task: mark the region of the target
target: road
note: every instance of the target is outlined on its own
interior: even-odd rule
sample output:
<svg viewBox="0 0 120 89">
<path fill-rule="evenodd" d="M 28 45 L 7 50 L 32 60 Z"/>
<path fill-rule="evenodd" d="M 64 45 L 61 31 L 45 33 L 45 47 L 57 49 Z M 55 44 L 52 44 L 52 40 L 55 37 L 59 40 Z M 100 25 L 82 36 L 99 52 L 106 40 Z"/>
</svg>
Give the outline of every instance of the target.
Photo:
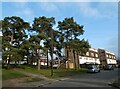
<svg viewBox="0 0 120 89">
<path fill-rule="evenodd" d="M 72 77 L 67 78 L 69 79 L 62 80 L 51 84 L 45 85 L 42 87 L 110 87 L 108 84 L 112 82 L 113 82 L 113 81 L 118 79 L 118 70 L 120 69 L 116 69 L 112 70 L 101 70 L 101 72 L 99 73 L 88 73 L 83 75 L 79 75 Z"/>
</svg>

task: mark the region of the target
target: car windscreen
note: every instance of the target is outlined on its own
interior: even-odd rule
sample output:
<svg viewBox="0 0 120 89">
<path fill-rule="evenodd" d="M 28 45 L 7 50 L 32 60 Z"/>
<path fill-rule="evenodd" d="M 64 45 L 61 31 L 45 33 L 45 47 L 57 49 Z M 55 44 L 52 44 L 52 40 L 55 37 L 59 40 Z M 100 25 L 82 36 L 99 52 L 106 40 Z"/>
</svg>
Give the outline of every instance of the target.
<svg viewBox="0 0 120 89">
<path fill-rule="evenodd" d="M 91 66 L 89 67 L 87 68 L 89 69 L 93 69 L 93 67 Z"/>
</svg>

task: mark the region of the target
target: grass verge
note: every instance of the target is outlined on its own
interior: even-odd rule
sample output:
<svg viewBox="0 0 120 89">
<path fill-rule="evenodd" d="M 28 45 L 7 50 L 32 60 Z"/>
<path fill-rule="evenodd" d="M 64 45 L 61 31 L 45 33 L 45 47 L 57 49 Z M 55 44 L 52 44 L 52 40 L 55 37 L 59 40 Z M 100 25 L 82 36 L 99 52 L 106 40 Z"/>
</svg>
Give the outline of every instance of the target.
<svg viewBox="0 0 120 89">
<path fill-rule="evenodd" d="M 120 89 L 120 79 L 117 80 L 111 84 L 109 85 L 115 87 Z"/>
<path fill-rule="evenodd" d="M 53 76 L 51 77 L 51 69 L 43 69 L 37 70 L 37 68 L 30 67 L 26 66 L 23 70 L 23 68 L 17 68 L 17 70 L 18 70 L 31 73 L 36 74 L 40 74 L 46 76 L 44 77 L 52 78 L 57 78 L 66 77 L 78 75 L 86 73 L 86 70 L 85 69 L 81 69 L 77 70 L 71 69 L 69 71 L 65 69 L 53 69 Z"/>
<path fill-rule="evenodd" d="M 11 69 L 10 70 L 4 69 L 2 69 L 2 80 L 14 79 L 15 78 L 27 77 L 27 76 L 21 73 L 19 73 Z"/>
</svg>

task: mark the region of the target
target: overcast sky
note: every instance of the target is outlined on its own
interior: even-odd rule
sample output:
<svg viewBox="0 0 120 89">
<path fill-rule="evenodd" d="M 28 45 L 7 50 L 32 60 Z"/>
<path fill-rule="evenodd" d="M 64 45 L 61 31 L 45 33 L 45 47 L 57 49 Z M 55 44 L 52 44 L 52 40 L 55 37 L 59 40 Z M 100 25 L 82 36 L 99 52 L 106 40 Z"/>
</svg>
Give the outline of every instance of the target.
<svg viewBox="0 0 120 89">
<path fill-rule="evenodd" d="M 103 48 L 109 51 L 114 52 L 117 56 L 118 52 L 118 3 L 116 2 L 91 2 L 88 0 L 89 2 L 68 2 L 68 0 L 63 0 L 67 2 L 63 2 L 60 0 L 62 2 L 47 2 L 49 0 L 45 0 L 46 2 L 26 2 L 29 0 L 20 0 L 23 2 L 2 2 L 2 11 L 0 9 L 0 11 L 2 14 L 2 16 L 0 16 L 0 19 L 2 19 L 7 16 L 19 16 L 24 19 L 24 20 L 29 22 L 32 24 L 34 17 L 38 17 L 43 16 L 50 17 L 54 16 L 56 21 L 61 21 L 65 18 L 73 17 L 77 23 L 81 24 L 79 25 L 84 25 L 85 34 L 80 37 L 81 39 L 84 38 L 89 41 L 90 45 L 94 48 Z M 10 0 L 6 0 L 8 1 Z"/>
</svg>

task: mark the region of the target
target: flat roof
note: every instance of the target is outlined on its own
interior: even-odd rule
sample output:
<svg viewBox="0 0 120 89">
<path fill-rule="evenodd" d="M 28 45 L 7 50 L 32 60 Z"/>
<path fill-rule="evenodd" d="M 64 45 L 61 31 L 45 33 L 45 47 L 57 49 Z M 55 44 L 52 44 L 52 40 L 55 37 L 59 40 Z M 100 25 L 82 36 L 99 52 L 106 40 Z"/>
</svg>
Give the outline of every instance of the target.
<svg viewBox="0 0 120 89">
<path fill-rule="evenodd" d="M 89 48 L 89 52 L 90 51 L 98 52 L 98 50 L 94 48 Z"/>
</svg>

